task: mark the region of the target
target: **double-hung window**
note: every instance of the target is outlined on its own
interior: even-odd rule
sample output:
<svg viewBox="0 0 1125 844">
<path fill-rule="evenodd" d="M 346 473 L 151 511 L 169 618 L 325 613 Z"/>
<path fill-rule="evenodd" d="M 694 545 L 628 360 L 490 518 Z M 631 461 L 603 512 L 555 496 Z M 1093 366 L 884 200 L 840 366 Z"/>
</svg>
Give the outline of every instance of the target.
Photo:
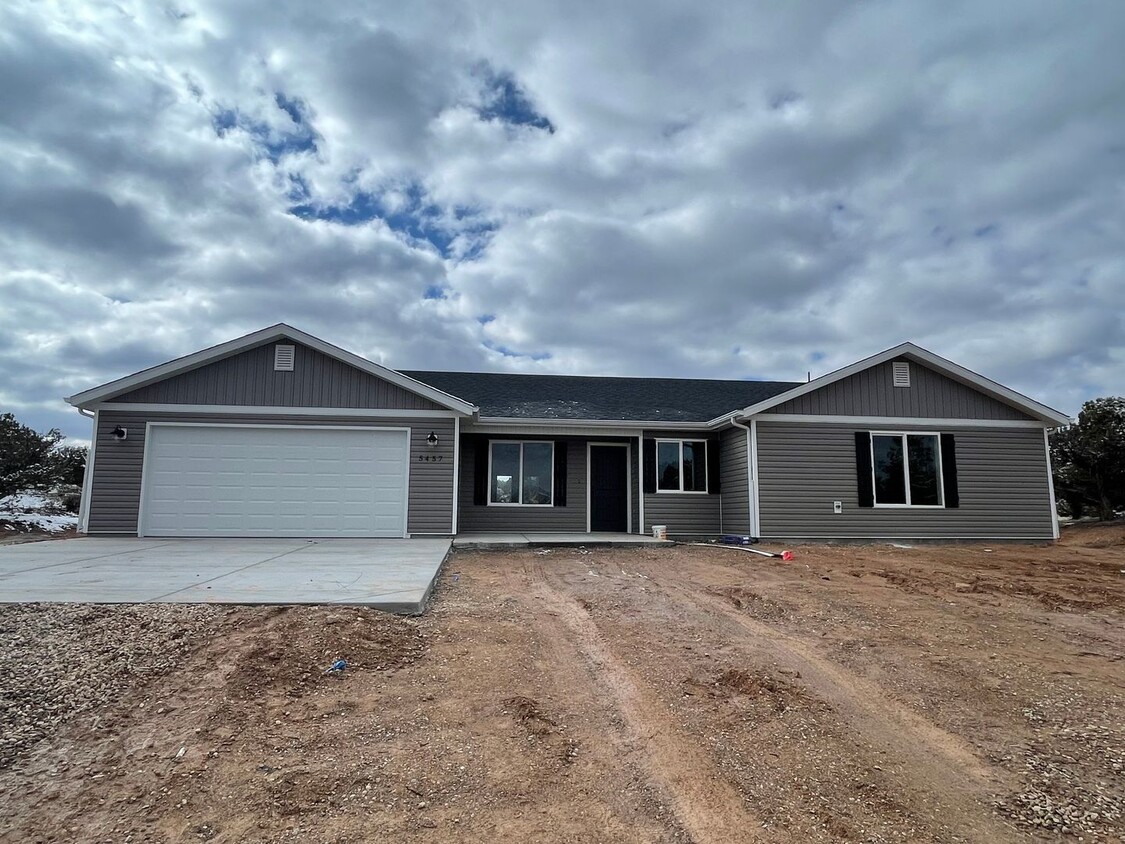
<svg viewBox="0 0 1125 844">
<path fill-rule="evenodd" d="M 924 433 L 871 432 L 872 472 L 875 507 L 943 507 L 943 486 L 939 434 Z"/>
<path fill-rule="evenodd" d="M 656 450 L 657 492 L 707 492 L 707 442 L 703 440 L 656 440 Z"/>
<path fill-rule="evenodd" d="M 504 441 L 494 441 L 490 443 L 489 477 L 489 505 L 550 506 L 553 502 L 554 443 L 541 441 L 516 442 Z"/>
</svg>

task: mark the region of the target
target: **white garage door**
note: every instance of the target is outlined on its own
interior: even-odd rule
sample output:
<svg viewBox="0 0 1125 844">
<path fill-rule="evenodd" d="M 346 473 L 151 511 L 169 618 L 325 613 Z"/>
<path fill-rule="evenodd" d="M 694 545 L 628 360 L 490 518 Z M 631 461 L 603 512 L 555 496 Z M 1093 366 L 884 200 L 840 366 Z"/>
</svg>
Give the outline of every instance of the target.
<svg viewBox="0 0 1125 844">
<path fill-rule="evenodd" d="M 191 425 L 150 425 L 142 483 L 141 536 L 342 537 L 403 537 L 405 533 L 408 451 L 408 433 L 404 431 L 304 427 Z"/>
</svg>

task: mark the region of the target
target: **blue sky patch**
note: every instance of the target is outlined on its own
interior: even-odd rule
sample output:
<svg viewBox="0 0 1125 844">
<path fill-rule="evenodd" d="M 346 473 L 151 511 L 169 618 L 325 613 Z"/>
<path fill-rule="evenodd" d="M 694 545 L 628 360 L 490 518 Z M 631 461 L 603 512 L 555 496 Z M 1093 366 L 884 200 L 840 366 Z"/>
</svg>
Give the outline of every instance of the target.
<svg viewBox="0 0 1125 844">
<path fill-rule="evenodd" d="M 276 132 L 266 124 L 252 120 L 236 109 L 222 109 L 213 115 L 212 123 L 217 136 L 224 137 L 232 130 L 243 130 L 257 143 L 267 158 L 276 164 L 286 155 L 318 151 L 317 143 L 320 137 L 310 122 L 307 107 L 301 100 L 278 93 L 275 97 L 275 105 L 289 116 L 296 128 L 292 131 Z"/>
<path fill-rule="evenodd" d="M 553 134 L 556 128 L 546 116 L 538 112 L 524 91 L 513 76 L 506 72 L 496 72 L 486 66 L 485 70 L 487 87 L 484 103 L 478 112 L 482 120 L 489 121 L 497 120 L 506 124 L 516 126 L 526 126 L 546 131 Z"/>
<path fill-rule="evenodd" d="M 392 210 L 378 194 L 368 191 L 357 191 L 347 205 L 322 205 L 311 201 L 295 204 L 289 208 L 289 213 L 305 220 L 319 220 L 348 225 L 360 225 L 380 218 L 390 229 L 415 241 L 429 242 L 444 258 L 449 256 L 450 247 L 455 235 L 443 221 L 441 211 L 435 204 L 426 201 L 424 191 L 418 183 L 412 183 L 405 191 L 406 201 Z"/>
<path fill-rule="evenodd" d="M 443 300 L 447 298 L 446 292 L 446 288 L 440 285 L 433 284 L 427 287 L 424 293 L 424 299 L 431 300 Z"/>
</svg>

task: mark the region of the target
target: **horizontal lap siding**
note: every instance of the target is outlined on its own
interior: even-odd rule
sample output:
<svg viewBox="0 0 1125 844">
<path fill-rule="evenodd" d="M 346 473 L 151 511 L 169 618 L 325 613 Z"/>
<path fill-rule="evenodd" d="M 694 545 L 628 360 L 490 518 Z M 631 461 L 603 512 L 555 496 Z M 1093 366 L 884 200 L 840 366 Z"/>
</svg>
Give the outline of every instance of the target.
<svg viewBox="0 0 1125 844">
<path fill-rule="evenodd" d="M 117 403 L 238 405 L 260 407 L 302 407 L 434 410 L 443 408 L 430 400 L 301 344 L 279 341 L 283 345 L 295 345 L 294 371 L 280 372 L 274 370 L 274 341 L 233 356 L 137 389 L 111 400 Z"/>
<path fill-rule="evenodd" d="M 721 472 L 721 506 L 722 522 L 721 527 L 723 532 L 747 535 L 751 532 L 749 517 L 749 490 L 747 457 L 748 453 L 747 442 L 748 432 L 738 428 L 725 430 L 721 436 L 720 466 Z"/>
<path fill-rule="evenodd" d="M 910 365 L 911 387 L 894 387 L 892 381 L 892 362 L 888 361 L 783 403 L 771 409 L 769 413 L 822 415 L 883 416 L 1003 420 L 1025 420 L 1031 418 L 1022 412 L 976 390 L 951 379 L 915 361 L 904 358 Z"/>
<path fill-rule="evenodd" d="M 721 532 L 721 498 L 720 494 L 698 493 L 671 493 L 660 492 L 644 494 L 645 526 L 666 525 L 670 536 L 715 535 Z M 644 437 L 654 439 L 709 439 L 709 449 L 717 441 L 714 436 L 699 432 L 666 432 L 646 431 Z"/>
<path fill-rule="evenodd" d="M 670 536 L 711 535 L 720 533 L 720 494 L 690 494 L 660 493 L 645 495 L 645 517 L 647 525 L 666 525 Z"/>
<path fill-rule="evenodd" d="M 854 431 L 867 429 L 851 425 L 770 423 L 759 420 L 757 427 L 761 532 L 764 537 L 821 538 L 1051 539 L 1053 527 L 1042 429 L 977 429 L 949 426 L 939 430 L 955 434 L 960 507 L 943 509 L 859 508 Z M 843 514 L 833 515 L 833 501 L 842 501 Z M 907 430 L 911 428 L 887 422 L 888 430 Z"/>
<path fill-rule="evenodd" d="M 91 490 L 88 533 L 136 534 L 140 497 L 146 422 L 202 422 L 216 424 L 283 424 L 315 427 L 321 425 L 411 428 L 408 511 L 408 533 L 451 533 L 454 420 L 409 417 L 392 419 L 360 418 L 350 416 L 301 418 L 258 415 L 233 417 L 216 414 L 180 414 L 103 411 L 99 413 L 96 455 Z M 129 430 L 127 439 L 121 442 L 112 436 L 113 428 L 119 425 Z M 425 442 L 431 430 L 439 437 L 439 445 L 431 450 Z M 441 461 L 418 461 L 418 455 L 443 457 Z"/>
<path fill-rule="evenodd" d="M 586 439 L 540 438 L 567 443 L 567 506 L 494 506 L 474 504 L 475 470 L 475 449 L 483 444 L 474 437 L 466 437 L 462 441 L 459 504 L 459 532 L 587 532 L 586 472 Z M 497 437 L 496 439 L 533 441 L 534 437 Z"/>
</svg>

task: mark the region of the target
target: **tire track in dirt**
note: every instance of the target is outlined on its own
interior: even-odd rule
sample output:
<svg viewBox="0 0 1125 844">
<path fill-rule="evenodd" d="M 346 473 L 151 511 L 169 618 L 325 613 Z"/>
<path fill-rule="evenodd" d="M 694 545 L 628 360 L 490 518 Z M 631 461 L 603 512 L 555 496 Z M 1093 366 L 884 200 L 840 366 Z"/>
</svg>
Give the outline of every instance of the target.
<svg viewBox="0 0 1125 844">
<path fill-rule="evenodd" d="M 547 632 L 543 640 L 551 642 L 560 664 L 570 663 L 569 670 L 590 679 L 608 693 L 625 726 L 629 748 L 644 755 L 640 763 L 658 793 L 662 794 L 679 824 L 695 844 L 729 844 L 772 840 L 760 833 L 762 822 L 750 812 L 740 792 L 717 770 L 712 760 L 691 738 L 682 734 L 661 703 L 650 698 L 629 669 L 614 655 L 589 614 L 574 598 L 563 594 L 547 582 L 541 566 L 524 568 L 530 580 L 528 606 L 547 624 L 561 629 Z"/>
<path fill-rule="evenodd" d="M 891 753 L 908 779 L 906 785 L 919 794 L 933 797 L 945 811 L 943 821 L 957 834 L 971 840 L 1015 840 L 1014 831 L 991 813 L 982 802 L 989 794 L 1001 789 L 999 774 L 979 757 L 965 740 L 946 731 L 886 695 L 877 685 L 860 677 L 818 653 L 810 643 L 740 612 L 721 597 L 671 582 L 659 574 L 650 574 L 651 583 L 694 606 L 713 620 L 723 619 L 725 631 L 736 630 L 731 642 L 743 641 L 746 652 L 773 657 L 784 668 L 800 672 L 801 681 L 845 716 L 848 724 L 873 744 Z"/>
</svg>

